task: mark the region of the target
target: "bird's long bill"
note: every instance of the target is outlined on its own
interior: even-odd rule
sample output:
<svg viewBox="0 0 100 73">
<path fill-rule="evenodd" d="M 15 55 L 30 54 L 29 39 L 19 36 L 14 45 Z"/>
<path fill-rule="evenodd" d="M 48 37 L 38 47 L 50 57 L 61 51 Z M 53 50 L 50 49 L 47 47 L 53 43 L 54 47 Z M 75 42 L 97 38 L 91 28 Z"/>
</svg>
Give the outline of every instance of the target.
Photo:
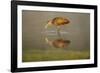
<svg viewBox="0 0 100 73">
<path fill-rule="evenodd" d="M 46 24 L 45 27 L 46 30 L 49 26 L 52 26 L 50 24 Z"/>
</svg>

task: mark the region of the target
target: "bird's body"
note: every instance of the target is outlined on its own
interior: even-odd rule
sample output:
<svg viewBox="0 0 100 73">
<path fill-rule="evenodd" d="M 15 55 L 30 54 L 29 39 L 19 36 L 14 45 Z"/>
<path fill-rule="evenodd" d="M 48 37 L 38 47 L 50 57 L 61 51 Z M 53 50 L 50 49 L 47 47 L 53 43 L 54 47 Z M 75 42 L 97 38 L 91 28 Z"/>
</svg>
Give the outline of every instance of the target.
<svg viewBox="0 0 100 73">
<path fill-rule="evenodd" d="M 62 25 L 68 24 L 70 21 L 68 19 L 61 17 L 55 17 L 55 18 L 49 21 L 48 22 L 46 26 L 44 27 L 47 28 L 49 26 L 56 25 L 54 26 L 60 27 Z"/>
<path fill-rule="evenodd" d="M 52 20 L 52 24 L 57 26 L 64 25 L 69 23 L 69 20 L 61 17 L 57 17 Z"/>
</svg>

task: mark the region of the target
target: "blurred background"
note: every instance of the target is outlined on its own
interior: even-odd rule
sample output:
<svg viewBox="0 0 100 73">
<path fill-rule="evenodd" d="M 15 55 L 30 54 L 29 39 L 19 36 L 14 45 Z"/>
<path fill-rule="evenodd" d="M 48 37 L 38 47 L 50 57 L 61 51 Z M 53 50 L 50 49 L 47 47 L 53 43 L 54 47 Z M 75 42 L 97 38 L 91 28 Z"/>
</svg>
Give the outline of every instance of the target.
<svg viewBox="0 0 100 73">
<path fill-rule="evenodd" d="M 41 60 L 49 60 L 71 59 L 76 59 L 89 58 L 90 42 L 90 14 L 88 13 L 79 13 L 65 12 L 61 12 L 43 11 L 39 11 L 23 10 L 22 13 L 22 39 L 23 55 L 23 61 L 33 61 L 35 60 L 34 56 L 38 56 L 36 59 L 36 61 L 40 59 L 37 59 L 38 57 L 41 58 Z M 57 30 L 55 26 L 51 26 L 47 28 L 49 29 L 45 29 L 45 25 L 47 24 L 49 20 L 51 20 L 56 17 L 63 17 L 69 19 L 70 23 L 65 25 L 61 26 L 61 37 L 58 36 L 56 30 Z M 70 42 L 69 46 L 67 43 L 61 43 L 66 45 L 66 47 L 61 47 L 59 48 L 55 47 L 53 42 L 60 39 L 63 39 L 65 41 L 70 41 Z M 47 38 L 50 43 L 46 43 L 46 42 L 45 38 L 46 40 Z M 54 58 L 52 57 L 56 55 L 58 56 Z M 54 55 L 50 56 L 51 54 L 55 54 Z M 58 44 L 57 44 L 58 46 L 60 45 Z M 60 56 L 58 55 L 59 53 L 60 55 Z M 71 55 L 71 57 L 68 56 Z M 52 47 L 51 45 L 52 43 Z M 60 57 L 61 55 L 61 59 Z"/>
</svg>

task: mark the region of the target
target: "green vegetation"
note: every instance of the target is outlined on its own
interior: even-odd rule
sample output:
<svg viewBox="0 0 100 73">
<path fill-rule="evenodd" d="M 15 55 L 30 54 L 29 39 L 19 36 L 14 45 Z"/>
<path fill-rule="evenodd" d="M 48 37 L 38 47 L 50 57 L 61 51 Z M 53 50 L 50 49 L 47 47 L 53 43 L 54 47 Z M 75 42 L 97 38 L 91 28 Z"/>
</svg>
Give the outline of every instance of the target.
<svg viewBox="0 0 100 73">
<path fill-rule="evenodd" d="M 63 49 L 57 50 L 58 49 L 54 50 L 56 49 L 52 50 L 53 49 L 49 50 L 43 50 L 45 51 L 40 50 L 36 50 L 32 49 L 30 52 L 29 50 L 25 51 L 27 50 L 23 51 L 23 55 L 22 58 L 23 62 L 29 62 L 42 61 L 50 61 L 63 60 L 74 60 L 85 59 L 89 59 L 90 57 L 90 52 L 86 50 L 87 51 L 82 51 L 68 50 L 69 51 L 65 50 L 61 50 Z"/>
</svg>

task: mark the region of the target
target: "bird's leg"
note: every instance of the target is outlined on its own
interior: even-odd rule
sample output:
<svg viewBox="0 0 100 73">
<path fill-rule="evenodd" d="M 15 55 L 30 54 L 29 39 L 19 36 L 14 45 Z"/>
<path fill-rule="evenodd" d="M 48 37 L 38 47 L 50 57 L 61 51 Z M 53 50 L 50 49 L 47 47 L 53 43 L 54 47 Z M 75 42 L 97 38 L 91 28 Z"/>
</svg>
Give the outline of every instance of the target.
<svg viewBox="0 0 100 73">
<path fill-rule="evenodd" d="M 59 37 L 60 39 L 61 35 L 60 30 L 60 26 L 57 26 L 57 34 Z"/>
</svg>

